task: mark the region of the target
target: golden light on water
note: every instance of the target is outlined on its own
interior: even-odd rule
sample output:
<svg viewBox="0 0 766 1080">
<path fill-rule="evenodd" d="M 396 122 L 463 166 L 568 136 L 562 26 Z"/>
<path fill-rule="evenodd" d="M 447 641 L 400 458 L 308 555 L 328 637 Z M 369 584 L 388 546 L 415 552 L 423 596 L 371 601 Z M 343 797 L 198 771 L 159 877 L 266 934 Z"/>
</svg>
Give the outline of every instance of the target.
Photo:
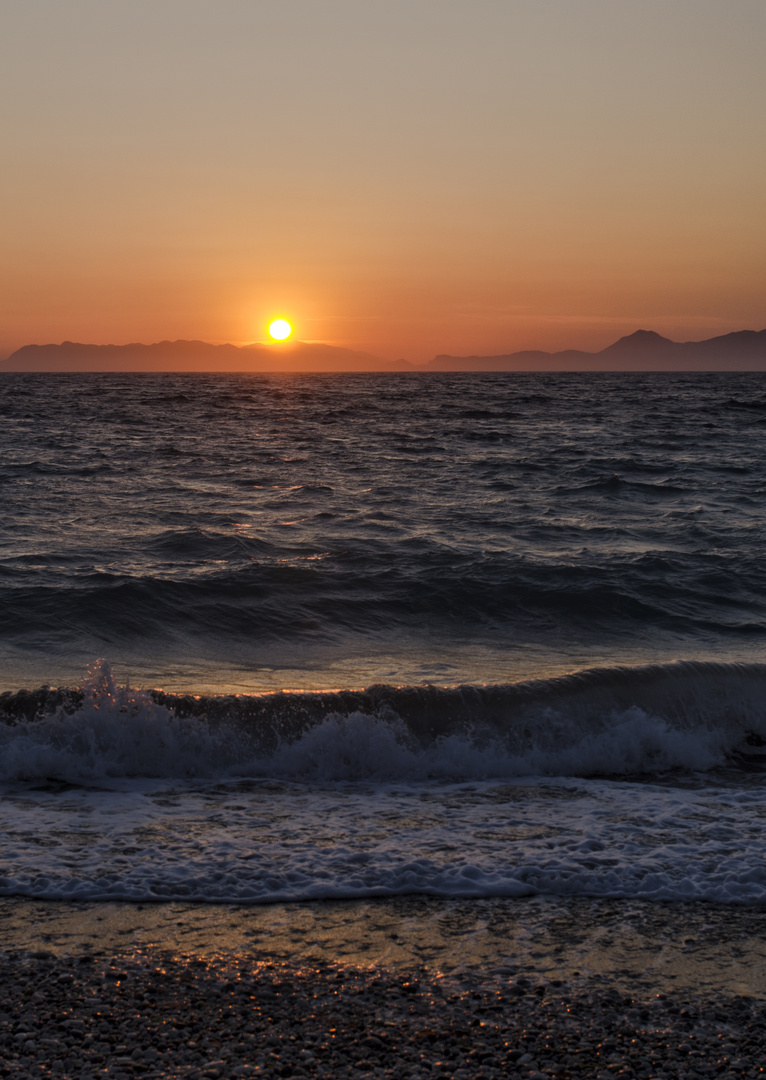
<svg viewBox="0 0 766 1080">
<path fill-rule="evenodd" d="M 281 341 L 286 339 L 292 334 L 292 326 L 287 320 L 280 318 L 270 322 L 268 329 L 269 334 L 273 339 Z"/>
</svg>

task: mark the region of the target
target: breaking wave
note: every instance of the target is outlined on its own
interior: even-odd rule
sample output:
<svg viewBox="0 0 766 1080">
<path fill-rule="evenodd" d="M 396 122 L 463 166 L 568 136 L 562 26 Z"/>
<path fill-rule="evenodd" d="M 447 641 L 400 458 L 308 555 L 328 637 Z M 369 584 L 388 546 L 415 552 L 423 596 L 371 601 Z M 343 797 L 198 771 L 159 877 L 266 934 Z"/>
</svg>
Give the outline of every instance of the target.
<svg viewBox="0 0 766 1080">
<path fill-rule="evenodd" d="M 636 776 L 673 770 L 704 771 L 722 767 L 750 770 L 766 769 L 766 665 L 693 662 L 593 669 L 552 679 L 488 686 L 374 686 L 362 691 L 276 693 L 242 696 L 191 696 L 118 686 L 107 662 L 94 663 L 81 688 L 14 692 L 0 695 L 0 780 L 57 779 L 77 782 L 106 777 L 259 777 L 308 781 L 355 780 L 483 779 L 525 776 Z"/>
</svg>

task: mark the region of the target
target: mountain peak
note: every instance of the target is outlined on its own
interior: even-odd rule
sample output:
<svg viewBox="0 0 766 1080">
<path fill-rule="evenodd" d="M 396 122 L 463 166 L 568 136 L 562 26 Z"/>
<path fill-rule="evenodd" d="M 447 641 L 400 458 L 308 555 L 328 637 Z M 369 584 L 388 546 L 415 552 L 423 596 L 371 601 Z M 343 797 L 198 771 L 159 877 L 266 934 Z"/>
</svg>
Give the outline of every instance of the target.
<svg viewBox="0 0 766 1080">
<path fill-rule="evenodd" d="M 601 351 L 602 354 L 609 354 L 615 352 L 628 352 L 664 350 L 675 347 L 676 343 L 654 331 L 650 330 L 639 329 L 631 334 L 623 337 Z"/>
</svg>

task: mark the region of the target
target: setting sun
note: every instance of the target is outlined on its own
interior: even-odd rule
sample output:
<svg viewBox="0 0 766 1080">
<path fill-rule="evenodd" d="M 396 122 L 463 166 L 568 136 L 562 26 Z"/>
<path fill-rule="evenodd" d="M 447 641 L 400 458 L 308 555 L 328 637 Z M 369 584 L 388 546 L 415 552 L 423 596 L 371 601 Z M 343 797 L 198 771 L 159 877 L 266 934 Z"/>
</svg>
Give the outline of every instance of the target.
<svg viewBox="0 0 766 1080">
<path fill-rule="evenodd" d="M 271 322 L 268 328 L 268 331 L 271 337 L 276 340 L 285 340 L 292 334 L 292 326 L 287 320 L 279 318 Z"/>
</svg>

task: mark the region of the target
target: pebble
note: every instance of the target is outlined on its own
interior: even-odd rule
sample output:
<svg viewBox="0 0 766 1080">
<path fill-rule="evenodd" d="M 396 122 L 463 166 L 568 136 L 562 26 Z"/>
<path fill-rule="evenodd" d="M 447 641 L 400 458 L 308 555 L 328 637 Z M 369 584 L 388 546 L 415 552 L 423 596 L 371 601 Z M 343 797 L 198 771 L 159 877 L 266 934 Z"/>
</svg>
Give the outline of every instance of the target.
<svg viewBox="0 0 766 1080">
<path fill-rule="evenodd" d="M 20 952 L 0 955 L 0 1077 L 126 1078 L 204 1080 L 243 1076 L 394 1080 L 424 1077 L 458 1080 L 563 1080 L 622 1077 L 626 1080 L 695 1080 L 766 1077 L 766 1004 L 752 997 L 710 1000 L 620 995 L 599 981 L 549 984 L 502 975 L 483 985 L 466 985 L 422 971 L 407 974 L 330 965 L 306 968 L 227 957 L 203 964 L 194 958 L 148 954 L 80 964 L 79 958 Z"/>
</svg>

